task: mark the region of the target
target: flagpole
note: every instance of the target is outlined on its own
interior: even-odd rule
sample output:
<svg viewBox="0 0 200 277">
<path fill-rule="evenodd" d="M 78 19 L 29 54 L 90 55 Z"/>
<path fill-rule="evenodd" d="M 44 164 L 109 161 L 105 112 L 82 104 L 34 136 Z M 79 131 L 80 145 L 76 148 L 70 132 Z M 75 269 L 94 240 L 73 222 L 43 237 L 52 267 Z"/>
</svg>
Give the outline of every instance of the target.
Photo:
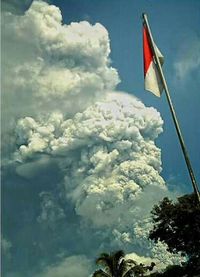
<svg viewBox="0 0 200 277">
<path fill-rule="evenodd" d="M 197 198 L 198 203 L 200 203 L 200 195 L 197 183 L 195 177 L 186 147 L 183 138 L 179 125 L 176 115 L 173 105 L 170 95 L 169 91 L 163 72 L 160 62 L 159 58 L 155 49 L 155 46 L 148 21 L 147 16 L 144 12 L 142 15 L 143 19 L 148 31 L 151 48 L 153 52 L 157 66 L 163 86 L 167 99 L 170 109 L 175 126 L 179 140 L 183 153 L 187 167 L 191 180 L 194 192 Z"/>
</svg>

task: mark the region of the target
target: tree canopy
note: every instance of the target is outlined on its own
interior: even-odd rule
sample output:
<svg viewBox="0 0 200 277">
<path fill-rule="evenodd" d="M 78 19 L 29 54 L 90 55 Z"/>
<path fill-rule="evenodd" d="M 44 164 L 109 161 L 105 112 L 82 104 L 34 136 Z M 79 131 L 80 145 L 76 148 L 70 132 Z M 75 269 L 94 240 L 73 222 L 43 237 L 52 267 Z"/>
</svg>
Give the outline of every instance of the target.
<svg viewBox="0 0 200 277">
<path fill-rule="evenodd" d="M 200 277 L 200 206 L 197 202 L 194 194 L 181 196 L 175 202 L 165 197 L 159 204 L 155 205 L 152 211 L 153 227 L 149 234 L 149 239 L 150 239 L 156 242 L 160 240 L 164 242 L 168 245 L 168 250 L 173 253 L 176 253 L 180 251 L 188 258 L 186 262 L 182 263 L 182 265 L 171 265 L 166 268 L 164 272 L 157 272 L 151 273 L 155 265 L 153 262 L 149 267 L 141 263 L 139 264 L 132 260 L 126 260 L 124 252 L 122 250 L 108 254 L 109 253 L 102 253 L 96 260 L 96 262 L 101 268 L 94 272 L 93 277 L 137 277 L 141 276 L 162 277 Z"/>
<path fill-rule="evenodd" d="M 168 275 L 151 275 L 154 276 L 200 276 L 200 206 L 197 202 L 194 194 L 189 195 L 185 195 L 177 199 L 177 203 L 165 197 L 158 205 L 155 205 L 152 211 L 154 226 L 149 235 L 149 238 L 155 241 L 160 240 L 164 242 L 168 245 L 168 250 L 174 253 L 180 251 L 188 257 L 188 261 L 182 267 L 174 266 L 171 267 L 166 270 L 165 274 L 170 274 Z M 177 273 L 174 275 L 170 272 L 176 271 Z"/>
<path fill-rule="evenodd" d="M 96 270 L 93 274 L 93 277 L 130 277 L 134 276 L 137 277 L 144 276 L 145 273 L 152 270 L 156 264 L 152 262 L 150 266 L 146 266 L 142 264 L 143 263 L 138 264 L 133 260 L 129 259 L 125 259 L 125 253 L 121 250 L 108 254 L 109 253 L 102 253 L 96 260 L 96 264 L 101 266 L 104 269 L 100 269 Z"/>
</svg>

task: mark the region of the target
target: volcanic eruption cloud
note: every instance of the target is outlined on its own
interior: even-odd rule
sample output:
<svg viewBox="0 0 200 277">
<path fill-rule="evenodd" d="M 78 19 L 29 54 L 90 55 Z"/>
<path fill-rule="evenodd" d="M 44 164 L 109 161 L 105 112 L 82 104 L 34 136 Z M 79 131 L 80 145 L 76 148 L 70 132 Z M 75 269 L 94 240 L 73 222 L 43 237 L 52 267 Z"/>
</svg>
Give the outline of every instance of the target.
<svg viewBox="0 0 200 277">
<path fill-rule="evenodd" d="M 70 277 L 87 277 L 91 274 L 95 257 L 103 251 L 122 249 L 139 261 L 154 260 L 161 267 L 179 261 L 179 256 L 170 254 L 163 243 L 155 244 L 147 240 L 148 230 L 152 227 L 150 212 L 152 206 L 169 193 L 161 174 L 161 152 L 154 142 L 162 131 L 163 121 L 158 111 L 151 107 L 147 107 L 138 99 L 132 95 L 114 90 L 120 80 L 116 69 L 111 67 L 109 38 L 107 30 L 99 23 L 92 25 L 85 21 L 68 25 L 62 24 L 62 16 L 58 7 L 39 1 L 34 1 L 24 15 L 15 15 L 9 12 L 3 12 L 3 32 L 2 59 L 4 76 L 2 102 L 8 104 L 3 110 L 3 147 L 4 212 L 3 223 L 3 239 L 5 251 L 5 276 L 13 276 Z"/>
</svg>

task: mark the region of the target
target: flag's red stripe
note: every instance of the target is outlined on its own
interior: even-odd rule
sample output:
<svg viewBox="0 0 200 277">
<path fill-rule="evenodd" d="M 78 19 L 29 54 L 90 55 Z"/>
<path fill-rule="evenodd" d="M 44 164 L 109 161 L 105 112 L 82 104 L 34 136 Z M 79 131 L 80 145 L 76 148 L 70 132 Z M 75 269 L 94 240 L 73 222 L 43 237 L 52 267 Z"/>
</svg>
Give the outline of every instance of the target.
<svg viewBox="0 0 200 277">
<path fill-rule="evenodd" d="M 144 69 L 144 76 L 145 76 L 147 72 L 151 62 L 152 62 L 153 58 L 153 54 L 151 49 L 149 40 L 148 35 L 148 31 L 146 26 L 143 26 L 143 53 Z"/>
</svg>

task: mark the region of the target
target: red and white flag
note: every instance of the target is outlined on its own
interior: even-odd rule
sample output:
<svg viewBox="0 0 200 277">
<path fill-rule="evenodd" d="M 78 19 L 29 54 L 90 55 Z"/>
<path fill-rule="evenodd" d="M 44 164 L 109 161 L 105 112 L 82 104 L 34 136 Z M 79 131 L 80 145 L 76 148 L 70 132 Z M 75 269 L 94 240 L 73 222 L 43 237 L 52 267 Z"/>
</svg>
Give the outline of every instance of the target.
<svg viewBox="0 0 200 277">
<path fill-rule="evenodd" d="M 160 97 L 162 92 L 163 88 L 162 82 L 160 78 L 160 75 L 156 66 L 154 56 L 151 47 L 149 39 L 148 30 L 146 26 L 144 24 L 143 29 L 143 50 L 144 68 L 145 88 L 147 90 L 151 92 L 155 95 L 159 97 Z M 155 44 L 154 43 L 154 48 L 160 61 L 161 65 L 162 65 L 164 61 L 164 57 L 163 56 Z"/>
</svg>

